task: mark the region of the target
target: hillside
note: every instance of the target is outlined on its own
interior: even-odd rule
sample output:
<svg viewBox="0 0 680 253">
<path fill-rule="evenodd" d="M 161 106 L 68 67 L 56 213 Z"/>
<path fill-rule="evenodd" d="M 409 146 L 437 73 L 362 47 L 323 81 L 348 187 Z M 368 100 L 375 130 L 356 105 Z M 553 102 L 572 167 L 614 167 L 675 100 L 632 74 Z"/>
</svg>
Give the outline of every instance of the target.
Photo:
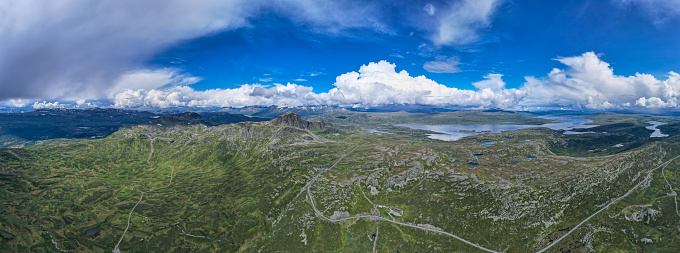
<svg viewBox="0 0 680 253">
<path fill-rule="evenodd" d="M 475 135 L 453 142 L 428 139 L 430 132 L 380 124 L 382 133 L 368 133 L 365 129 L 374 123 L 347 121 L 341 125 L 303 120 L 296 114 L 285 114 L 270 121 L 207 126 L 203 124 L 164 126 L 149 124 L 124 127 L 106 138 L 86 140 L 64 140 L 24 148 L 0 150 L 0 204 L 0 252 L 53 251 L 82 252 L 161 252 L 193 251 L 226 252 L 300 252 L 323 251 L 370 252 L 375 247 L 378 252 L 482 252 L 478 247 L 505 252 L 535 252 L 548 247 L 546 252 L 674 251 L 680 243 L 680 215 L 675 216 L 673 192 L 680 188 L 680 147 L 677 135 L 645 142 L 638 147 L 606 155 L 587 157 L 555 155 L 550 144 L 570 136 L 548 128 L 530 128 L 506 132 Z M 376 122 L 386 114 L 369 114 L 367 118 Z M 442 232 L 466 239 L 468 244 Z M 436 115 L 432 120 L 444 120 L 446 116 Z M 613 125 L 622 129 L 632 129 L 627 125 Z"/>
</svg>

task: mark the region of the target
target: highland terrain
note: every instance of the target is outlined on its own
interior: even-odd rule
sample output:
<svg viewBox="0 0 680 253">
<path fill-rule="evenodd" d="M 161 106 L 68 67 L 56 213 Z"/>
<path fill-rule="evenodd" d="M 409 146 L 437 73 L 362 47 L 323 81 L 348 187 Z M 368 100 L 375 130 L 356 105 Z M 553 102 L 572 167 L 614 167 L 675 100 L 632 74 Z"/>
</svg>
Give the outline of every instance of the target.
<svg viewBox="0 0 680 253">
<path fill-rule="evenodd" d="M 554 121 L 536 114 L 496 110 L 420 113 L 331 110 L 304 116 L 288 112 L 273 119 L 209 113 L 160 114 L 127 112 L 140 119 L 117 123 L 109 135 L 93 138 L 63 134 L 40 143 L 30 142 L 0 150 L 0 252 L 485 252 L 678 252 L 680 248 L 680 217 L 675 196 L 680 189 L 680 126 L 675 116 L 605 113 L 559 116 L 589 119 L 588 128 L 565 131 L 540 126 Z M 519 130 L 495 132 L 469 131 L 471 135 L 450 142 L 429 138 L 441 133 L 405 127 L 400 124 L 429 125 L 531 125 Z M 664 137 L 651 137 L 655 130 L 649 129 L 652 121 L 667 122 L 657 127 Z"/>
</svg>

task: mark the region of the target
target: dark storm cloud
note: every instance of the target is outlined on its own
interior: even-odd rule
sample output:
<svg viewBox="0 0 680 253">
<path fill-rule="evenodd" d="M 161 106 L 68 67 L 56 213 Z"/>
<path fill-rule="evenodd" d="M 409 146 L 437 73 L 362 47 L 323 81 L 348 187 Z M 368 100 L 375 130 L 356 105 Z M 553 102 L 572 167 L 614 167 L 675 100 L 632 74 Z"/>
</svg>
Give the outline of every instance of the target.
<svg viewBox="0 0 680 253">
<path fill-rule="evenodd" d="M 46 1 L 12 1 L 0 4 L 0 56 L 0 100 L 11 98 L 95 98 L 106 93 L 121 74 L 139 68 L 142 63 L 156 53 L 180 41 L 189 39 L 222 29 L 243 25 L 251 7 L 240 1 L 217 2 L 209 1 L 86 1 L 76 0 Z"/>
<path fill-rule="evenodd" d="M 117 90 L 117 83 L 126 72 L 144 69 L 144 63 L 156 54 L 178 43 L 212 33 L 236 28 L 247 25 L 247 19 L 259 12 L 273 10 L 289 17 L 296 22 L 315 25 L 315 29 L 336 33 L 340 33 L 346 28 L 364 27 L 382 29 L 382 25 L 365 12 L 373 11 L 366 5 L 354 5 L 341 1 L 332 2 L 298 0 L 264 1 L 232 0 L 225 1 L 133 0 L 108 1 L 64 0 L 39 0 L 35 1 L 11 1 L 0 4 L 0 81 L 0 101 L 15 98 L 65 99 L 69 100 L 99 98 Z"/>
</svg>

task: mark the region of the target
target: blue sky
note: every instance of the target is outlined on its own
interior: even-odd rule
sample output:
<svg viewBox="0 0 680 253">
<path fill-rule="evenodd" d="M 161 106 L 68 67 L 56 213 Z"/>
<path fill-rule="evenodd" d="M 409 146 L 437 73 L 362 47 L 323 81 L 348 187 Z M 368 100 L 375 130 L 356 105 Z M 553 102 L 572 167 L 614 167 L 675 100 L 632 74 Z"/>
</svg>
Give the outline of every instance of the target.
<svg viewBox="0 0 680 253">
<path fill-rule="evenodd" d="M 395 17 L 390 26 L 396 29 L 392 35 L 368 29 L 357 29 L 342 35 L 315 33 L 294 24 L 286 18 L 273 14 L 258 16 L 251 20 L 253 26 L 224 32 L 183 43 L 155 57 L 151 62 L 159 66 L 176 66 L 205 79 L 194 86 L 199 89 L 233 87 L 246 83 L 260 82 L 259 78 L 271 78 L 273 82 L 286 83 L 301 78 L 309 81 L 304 83 L 324 92 L 331 89 L 336 76 L 355 70 L 363 64 L 385 60 L 397 64 L 398 69 L 404 69 L 413 75 L 424 75 L 440 83 L 472 89 L 472 83 L 481 80 L 486 73 L 502 73 L 508 87 L 520 87 L 524 82 L 524 76 L 543 76 L 554 67 L 562 67 L 552 58 L 577 55 L 591 51 L 598 53 L 621 75 L 631 75 L 640 72 L 663 76 L 669 71 L 680 70 L 680 36 L 678 19 L 659 24 L 635 7 L 624 7 L 609 1 L 514 1 L 503 3 L 494 16 L 492 24 L 480 31 L 482 38 L 477 42 L 458 47 L 448 46 L 435 47 L 423 32 L 400 23 L 401 19 Z M 423 64 L 438 57 L 454 57 L 459 58 L 461 73 L 430 73 L 423 69 Z M 416 14 L 427 18 L 424 10 L 415 8 Z M 313 77 L 308 74 L 320 72 L 325 74 Z M 415 6 L 425 6 L 423 1 Z"/>
<path fill-rule="evenodd" d="M 323 1 L 301 0 L 259 1 L 164 1 L 161 9 L 155 1 L 121 1 L 116 3 L 64 0 L 63 1 L 0 3 L 0 12 L 9 13 L 8 18 L 0 21 L 0 37 L 11 38 L 0 43 L 0 72 L 0 103 L 10 107 L 77 107 L 108 106 L 128 108 L 211 107 L 262 105 L 341 105 L 424 104 L 455 107 L 525 109 L 558 108 L 607 110 L 639 107 L 677 109 L 680 84 L 676 74 L 680 69 L 680 0 L 528 1 L 517 0 L 389 1 Z"/>
</svg>

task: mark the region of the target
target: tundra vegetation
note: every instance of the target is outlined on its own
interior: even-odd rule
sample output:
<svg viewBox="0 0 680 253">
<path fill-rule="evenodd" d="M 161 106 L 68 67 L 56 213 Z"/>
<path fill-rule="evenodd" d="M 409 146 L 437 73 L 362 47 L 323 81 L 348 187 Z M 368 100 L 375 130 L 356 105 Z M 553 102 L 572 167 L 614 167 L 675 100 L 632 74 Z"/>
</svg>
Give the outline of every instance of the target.
<svg viewBox="0 0 680 253">
<path fill-rule="evenodd" d="M 0 150 L 0 252 L 109 252 L 117 247 L 122 252 L 373 252 L 480 252 L 477 248 L 446 235 L 371 218 L 363 218 L 334 222 L 319 218 L 309 201 L 312 194 L 316 208 L 326 217 L 335 219 L 376 214 L 395 221 L 450 233 L 489 249 L 501 252 L 536 252 L 546 247 L 592 215 L 639 184 L 632 192 L 585 222 L 546 252 L 678 252 L 680 248 L 680 216 L 675 199 L 680 187 L 680 158 L 680 126 L 672 116 L 604 114 L 579 115 L 600 126 L 583 130 L 584 134 L 569 134 L 541 127 L 469 136 L 453 142 L 428 139 L 426 131 L 393 126 L 397 124 L 542 124 L 550 121 L 532 114 L 502 111 L 470 111 L 435 113 L 369 113 L 338 110 L 312 116 L 311 122 L 289 112 L 271 121 L 224 124 L 206 124 L 194 115 L 187 115 L 197 124 L 172 124 L 173 119 L 189 120 L 185 117 L 164 117 L 151 124 L 126 125 L 103 139 L 54 139 L 43 144 Z M 669 137 L 649 138 L 653 131 L 645 128 L 651 120 L 670 122 L 658 128 Z M 398 207 L 402 216 L 394 215 Z M 366 132 L 373 128 L 382 132 Z"/>
</svg>

